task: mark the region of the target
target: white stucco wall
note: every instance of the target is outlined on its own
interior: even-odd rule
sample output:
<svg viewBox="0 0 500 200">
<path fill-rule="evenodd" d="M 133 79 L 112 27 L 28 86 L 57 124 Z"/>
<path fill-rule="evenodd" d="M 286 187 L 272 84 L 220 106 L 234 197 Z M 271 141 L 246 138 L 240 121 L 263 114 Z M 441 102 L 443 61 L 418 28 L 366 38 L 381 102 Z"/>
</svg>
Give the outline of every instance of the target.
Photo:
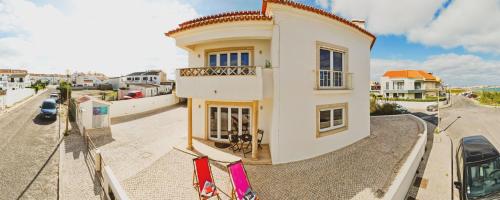
<svg viewBox="0 0 500 200">
<path fill-rule="evenodd" d="M 167 106 L 173 105 L 179 102 L 177 97 L 171 94 L 167 95 L 162 95 L 158 96 L 135 99 L 116 101 L 111 102 L 110 111 L 110 118 L 121 116 L 139 113 Z"/>
<path fill-rule="evenodd" d="M 371 39 L 352 28 L 346 26 L 328 18 L 316 15 L 309 12 L 273 4 L 270 4 L 275 22 L 275 26 L 273 36 L 272 53 L 274 72 L 274 111 L 271 144 L 271 149 L 273 164 L 302 160 L 324 154 L 351 144 L 369 135 L 370 131 L 369 106 L 369 99 L 370 49 Z M 352 92 L 341 94 L 333 93 L 315 93 L 316 75 L 315 69 L 316 63 L 316 41 L 328 43 L 348 48 L 348 72 L 353 73 L 353 88 Z M 316 105 L 331 104 L 348 102 L 348 130 L 324 137 L 316 138 Z"/>
<path fill-rule="evenodd" d="M 15 90 L 7 90 L 7 92 L 4 98 L 3 102 L 5 107 L 10 107 L 19 102 L 35 94 L 34 90 L 30 88 L 18 88 Z"/>
</svg>

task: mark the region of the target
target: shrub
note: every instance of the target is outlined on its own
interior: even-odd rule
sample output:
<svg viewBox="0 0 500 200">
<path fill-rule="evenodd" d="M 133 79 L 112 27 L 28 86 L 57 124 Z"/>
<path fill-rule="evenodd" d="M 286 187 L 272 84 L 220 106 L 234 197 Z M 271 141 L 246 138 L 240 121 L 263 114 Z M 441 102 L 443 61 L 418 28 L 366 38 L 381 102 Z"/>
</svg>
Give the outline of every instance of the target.
<svg viewBox="0 0 500 200">
<path fill-rule="evenodd" d="M 479 102 L 483 104 L 490 105 L 496 105 L 500 104 L 500 92 L 493 92 L 483 91 L 478 95 L 479 99 Z"/>
<path fill-rule="evenodd" d="M 375 115 L 373 116 L 380 115 L 388 115 L 401 114 L 408 113 L 408 111 L 406 109 L 399 105 L 395 103 L 385 103 L 381 104 L 377 104 L 375 107 L 374 112 L 371 112 L 371 115 Z"/>
</svg>

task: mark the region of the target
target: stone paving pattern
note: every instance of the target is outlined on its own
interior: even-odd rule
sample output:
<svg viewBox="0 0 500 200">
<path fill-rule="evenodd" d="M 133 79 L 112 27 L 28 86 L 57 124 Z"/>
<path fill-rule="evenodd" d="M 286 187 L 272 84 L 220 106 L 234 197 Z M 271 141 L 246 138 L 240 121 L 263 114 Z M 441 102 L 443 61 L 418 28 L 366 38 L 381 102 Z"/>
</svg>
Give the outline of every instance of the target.
<svg viewBox="0 0 500 200">
<path fill-rule="evenodd" d="M 382 198 L 418 138 L 418 133 L 423 132 L 423 126 L 414 118 L 407 116 L 395 116 L 391 117 L 371 117 L 371 135 L 354 144 L 333 152 L 307 160 L 292 163 L 275 165 L 250 165 L 246 166 L 252 185 L 258 194 L 264 199 L 373 199 Z M 196 199 L 197 192 L 192 186 L 192 156 L 178 151 L 174 150 L 159 159 L 150 166 L 129 179 L 123 181 L 123 186 L 132 199 Z M 212 167 L 217 186 L 227 195 L 230 190 L 229 180 L 225 167 L 215 163 Z M 228 198 L 224 194 L 223 199 Z"/>
<path fill-rule="evenodd" d="M 25 102 L 19 104 L 8 112 L 0 114 L 0 199 L 16 199 L 29 184 L 49 157 L 56 145 L 58 137 L 57 133 L 58 121 L 41 119 L 38 115 L 41 103 L 53 90 L 47 91 L 31 98 Z M 58 154 L 56 154 L 48 163 L 21 199 L 57 199 L 57 184 Z"/>
<path fill-rule="evenodd" d="M 93 164 L 89 164 L 93 161 L 91 161 L 85 145 L 84 140 L 76 128 L 71 130 L 71 134 L 65 137 L 60 148 L 61 153 L 60 186 L 60 199 L 67 200 L 86 199 L 84 200 L 100 199 L 101 192 L 101 188 L 98 182 L 93 180 L 97 180 L 94 174 Z"/>
</svg>

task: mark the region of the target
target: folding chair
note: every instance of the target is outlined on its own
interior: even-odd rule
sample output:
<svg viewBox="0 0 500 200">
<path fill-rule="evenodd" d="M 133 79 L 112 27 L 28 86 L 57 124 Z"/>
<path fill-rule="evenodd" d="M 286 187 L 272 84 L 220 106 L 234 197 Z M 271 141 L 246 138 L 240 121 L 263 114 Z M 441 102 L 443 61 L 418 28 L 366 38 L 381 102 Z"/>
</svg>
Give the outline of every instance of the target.
<svg viewBox="0 0 500 200">
<path fill-rule="evenodd" d="M 232 188 L 231 195 L 231 199 L 244 200 L 257 200 L 259 199 L 255 194 L 253 191 L 251 186 L 245 169 L 241 160 L 231 163 L 227 166 L 229 175 L 231 182 Z"/>
<path fill-rule="evenodd" d="M 201 156 L 203 157 L 194 158 L 193 161 L 194 168 L 193 177 L 193 185 L 197 191 L 199 196 L 200 200 L 208 199 L 216 196 L 218 200 L 220 200 L 220 197 L 217 190 L 217 187 L 215 187 L 215 183 L 212 174 L 211 168 L 209 162 L 209 160 L 207 156 Z M 207 181 L 211 182 L 214 186 L 214 190 L 211 196 L 202 196 L 202 194 L 205 184 Z"/>
</svg>

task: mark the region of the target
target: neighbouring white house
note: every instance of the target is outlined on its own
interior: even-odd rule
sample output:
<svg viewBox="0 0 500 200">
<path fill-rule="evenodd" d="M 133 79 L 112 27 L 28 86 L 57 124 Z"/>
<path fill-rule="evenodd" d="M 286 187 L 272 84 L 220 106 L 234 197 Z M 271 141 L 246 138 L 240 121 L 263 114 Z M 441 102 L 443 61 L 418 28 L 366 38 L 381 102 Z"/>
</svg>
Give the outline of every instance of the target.
<svg viewBox="0 0 500 200">
<path fill-rule="evenodd" d="M 0 90 L 13 90 L 26 88 L 31 86 L 31 81 L 30 76 L 26 70 L 8 69 L 0 69 Z"/>
<path fill-rule="evenodd" d="M 143 93 L 144 97 L 149 97 L 156 96 L 160 94 L 160 92 L 162 92 L 166 93 L 166 88 L 161 86 L 161 85 L 150 84 L 140 83 L 129 83 L 128 86 L 128 90 L 131 91 L 140 91 Z"/>
<path fill-rule="evenodd" d="M 111 77 L 105 82 L 112 85 L 113 90 L 117 90 L 121 88 L 125 88 L 127 87 L 126 80 L 127 78 L 125 76 L 122 76 L 118 77 Z"/>
<path fill-rule="evenodd" d="M 109 112 L 111 103 L 104 101 L 88 96 L 82 96 L 74 100 L 76 105 L 75 119 L 82 134 L 83 132 L 83 128 L 88 129 L 86 130 L 93 129 L 106 128 L 110 126 L 110 116 Z"/>
<path fill-rule="evenodd" d="M 66 80 L 69 78 L 65 75 L 57 74 L 44 74 L 30 73 L 30 78 L 32 83 L 39 81 L 50 84 L 55 85 L 59 84 L 61 81 Z"/>
<path fill-rule="evenodd" d="M 176 70 L 176 95 L 188 99 L 188 148 L 193 148 L 192 137 L 202 141 L 227 142 L 229 133 L 248 134 L 252 135 L 252 159 L 258 161 L 261 149 L 257 147 L 259 129 L 264 131 L 262 143 L 268 145 L 273 164 L 292 162 L 318 156 L 342 148 L 368 136 L 370 132 L 369 102 L 370 62 L 371 49 L 377 37 L 365 30 L 364 21 L 358 20 L 349 21 L 326 11 L 292 1 L 278 0 L 263 0 L 262 10 L 254 11 L 229 12 L 200 18 L 181 23 L 179 27 L 166 33 L 166 36 L 174 38 L 177 46 L 187 51 L 189 67 Z"/>
<path fill-rule="evenodd" d="M 90 72 L 86 73 L 80 72 L 74 72 L 71 77 L 73 84 L 78 87 L 94 87 L 99 85 L 105 82 L 108 78 L 104 74 L 100 73 L 95 73 Z"/>
<path fill-rule="evenodd" d="M 160 85 L 161 82 L 163 82 L 167 81 L 167 78 L 166 73 L 161 70 L 147 70 L 149 71 L 135 72 L 131 73 L 126 76 L 126 82 L 129 83 L 136 83 L 153 84 Z"/>
<path fill-rule="evenodd" d="M 381 86 L 380 94 L 387 98 L 419 99 L 425 99 L 429 97 L 436 97 L 436 92 L 441 86 L 441 79 L 431 73 L 421 70 L 392 70 L 384 73 L 380 80 Z"/>
</svg>

